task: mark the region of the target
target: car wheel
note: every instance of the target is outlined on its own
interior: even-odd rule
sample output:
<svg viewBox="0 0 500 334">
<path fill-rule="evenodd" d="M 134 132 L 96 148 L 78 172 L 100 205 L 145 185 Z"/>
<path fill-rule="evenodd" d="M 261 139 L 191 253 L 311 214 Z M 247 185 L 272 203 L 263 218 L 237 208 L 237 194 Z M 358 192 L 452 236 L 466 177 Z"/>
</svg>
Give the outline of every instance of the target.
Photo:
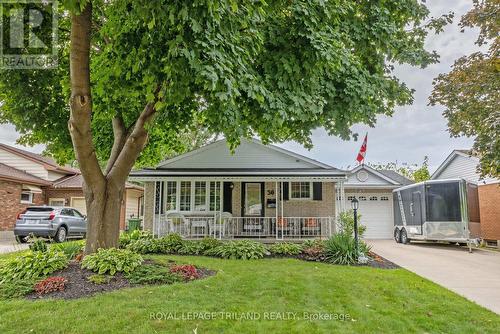
<svg viewBox="0 0 500 334">
<path fill-rule="evenodd" d="M 407 235 L 407 233 L 405 229 L 402 229 L 400 233 L 400 235 L 401 243 L 406 244 L 408 244 L 410 240 L 409 239 Z"/>
<path fill-rule="evenodd" d="M 63 242 L 66 240 L 67 236 L 67 231 L 65 227 L 60 227 L 57 231 L 55 237 L 55 241 L 59 243 Z"/>
<path fill-rule="evenodd" d="M 26 237 L 18 236 L 15 237 L 15 238 L 18 243 L 25 243 L 27 242 Z"/>
<path fill-rule="evenodd" d="M 401 236 L 400 231 L 401 233 L 400 229 L 396 228 L 394 231 L 394 239 L 396 242 L 397 243 L 401 243 Z"/>
</svg>

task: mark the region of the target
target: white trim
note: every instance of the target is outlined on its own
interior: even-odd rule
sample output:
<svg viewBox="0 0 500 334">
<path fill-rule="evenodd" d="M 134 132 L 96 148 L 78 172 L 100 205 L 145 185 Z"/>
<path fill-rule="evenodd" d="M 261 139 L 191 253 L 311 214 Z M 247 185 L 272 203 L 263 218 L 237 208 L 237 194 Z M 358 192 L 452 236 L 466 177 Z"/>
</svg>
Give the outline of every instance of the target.
<svg viewBox="0 0 500 334">
<path fill-rule="evenodd" d="M 28 190 L 22 190 L 20 195 L 20 203 L 25 204 L 33 204 L 34 193 L 32 191 Z M 29 196 L 29 200 L 22 200 L 22 195 L 24 194 L 28 194 Z"/>
<path fill-rule="evenodd" d="M 352 175 L 359 171 L 360 169 L 364 169 L 369 172 L 393 184 L 399 186 L 400 184 L 396 181 L 390 178 L 379 172 L 373 168 L 366 165 L 360 165 L 350 171 L 351 176 Z M 347 182 L 346 186 L 350 186 Z"/>
<path fill-rule="evenodd" d="M 154 176 L 131 177 L 137 181 L 148 182 L 162 180 L 185 181 L 183 180 L 196 181 L 200 180 L 223 181 L 228 182 L 232 181 L 237 182 L 263 182 L 268 181 L 272 182 L 276 181 L 280 182 L 295 181 L 299 182 L 302 181 L 334 182 L 345 181 L 347 178 L 343 176 L 342 177 L 322 176 L 282 176 L 238 176 L 234 177 L 222 173 L 220 176 L 216 175 L 210 176 L 185 176 L 187 175 L 179 176 L 162 175 Z"/>
</svg>

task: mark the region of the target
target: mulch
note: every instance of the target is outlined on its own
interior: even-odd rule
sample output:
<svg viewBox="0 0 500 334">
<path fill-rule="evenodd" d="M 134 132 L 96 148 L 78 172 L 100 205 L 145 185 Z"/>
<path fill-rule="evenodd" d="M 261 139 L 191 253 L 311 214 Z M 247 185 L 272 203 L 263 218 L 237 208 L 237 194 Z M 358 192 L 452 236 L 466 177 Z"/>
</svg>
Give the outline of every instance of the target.
<svg viewBox="0 0 500 334">
<path fill-rule="evenodd" d="M 374 268 L 385 269 L 397 269 L 401 267 L 398 265 L 384 258 L 373 252 L 369 252 L 368 254 L 368 258 L 369 258 L 368 262 L 366 265 Z"/>
<path fill-rule="evenodd" d="M 74 299 L 91 296 L 99 293 L 112 291 L 132 287 L 145 286 L 143 285 L 133 284 L 129 283 L 128 279 L 121 273 L 117 273 L 113 276 L 111 278 L 108 283 L 98 284 L 93 283 L 88 280 L 88 277 L 97 273 L 82 268 L 80 263 L 75 261 L 71 261 L 67 268 L 52 273 L 51 276 L 63 277 L 67 280 L 64 291 L 58 291 L 40 295 L 35 292 L 25 295 L 27 299 L 35 300 L 52 298 L 50 299 Z M 197 280 L 212 276 L 216 274 L 216 271 L 203 268 L 197 268 L 197 271 L 200 276 Z M 154 263 L 154 261 L 146 260 L 145 263 Z"/>
</svg>

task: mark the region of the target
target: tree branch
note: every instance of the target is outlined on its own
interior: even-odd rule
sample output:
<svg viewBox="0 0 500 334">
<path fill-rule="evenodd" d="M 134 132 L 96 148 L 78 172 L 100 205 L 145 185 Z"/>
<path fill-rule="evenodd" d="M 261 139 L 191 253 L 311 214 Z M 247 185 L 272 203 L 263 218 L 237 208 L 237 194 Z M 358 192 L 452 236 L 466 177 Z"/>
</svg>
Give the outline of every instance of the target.
<svg viewBox="0 0 500 334">
<path fill-rule="evenodd" d="M 125 142 L 127 138 L 127 134 L 128 132 L 126 128 L 121 114 L 119 114 L 114 117 L 112 121 L 114 137 L 114 141 L 113 146 L 111 150 L 110 156 L 107 163 L 104 174 L 107 175 L 113 165 L 118 157 L 124 146 Z"/>
<path fill-rule="evenodd" d="M 90 187 L 98 187 L 103 185 L 105 180 L 99 165 L 92 140 L 91 127 L 92 102 L 90 84 L 90 71 L 89 62 L 92 8 L 90 1 L 80 15 L 71 14 L 71 30 L 70 41 L 71 45 L 70 60 L 71 93 L 70 104 L 71 110 L 68 125 L 77 158 L 82 171 L 82 175 L 86 183 Z"/>
</svg>

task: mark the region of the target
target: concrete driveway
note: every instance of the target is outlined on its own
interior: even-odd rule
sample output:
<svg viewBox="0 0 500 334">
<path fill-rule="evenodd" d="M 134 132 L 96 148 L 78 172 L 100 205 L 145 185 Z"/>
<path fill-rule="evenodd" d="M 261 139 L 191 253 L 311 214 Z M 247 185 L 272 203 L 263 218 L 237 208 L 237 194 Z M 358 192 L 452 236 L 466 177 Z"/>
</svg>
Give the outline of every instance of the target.
<svg viewBox="0 0 500 334">
<path fill-rule="evenodd" d="M 9 253 L 21 250 L 27 249 L 29 247 L 25 244 L 19 244 L 16 242 L 4 241 L 0 241 L 0 254 Z"/>
<path fill-rule="evenodd" d="M 374 252 L 404 268 L 447 288 L 484 307 L 500 315 L 500 252 L 485 250 L 474 250 L 471 254 L 464 248 L 452 245 L 423 243 L 412 243 L 408 245 L 398 244 L 391 240 L 367 240 L 373 247 Z"/>
</svg>

